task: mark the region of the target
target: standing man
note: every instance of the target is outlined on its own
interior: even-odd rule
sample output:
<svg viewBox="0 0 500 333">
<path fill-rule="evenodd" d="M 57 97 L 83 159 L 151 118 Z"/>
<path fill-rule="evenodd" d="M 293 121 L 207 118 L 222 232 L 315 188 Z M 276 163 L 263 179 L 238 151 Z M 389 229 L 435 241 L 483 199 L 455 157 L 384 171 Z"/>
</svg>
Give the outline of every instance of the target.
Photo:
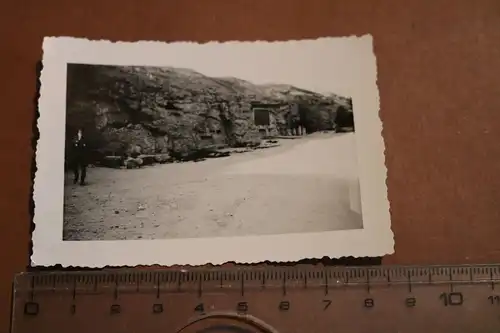
<svg viewBox="0 0 500 333">
<path fill-rule="evenodd" d="M 75 138 L 72 145 L 73 151 L 73 162 L 74 180 L 74 184 L 80 183 L 81 186 L 85 185 L 86 172 L 87 164 L 87 145 L 86 141 L 83 136 L 83 129 L 79 129 Z"/>
</svg>

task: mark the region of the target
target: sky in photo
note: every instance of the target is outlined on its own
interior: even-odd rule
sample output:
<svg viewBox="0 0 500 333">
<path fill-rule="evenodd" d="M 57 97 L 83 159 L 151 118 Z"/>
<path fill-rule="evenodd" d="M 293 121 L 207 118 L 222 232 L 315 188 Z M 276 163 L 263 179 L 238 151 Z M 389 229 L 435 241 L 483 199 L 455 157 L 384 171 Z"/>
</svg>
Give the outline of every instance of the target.
<svg viewBox="0 0 500 333">
<path fill-rule="evenodd" d="M 97 42 L 91 46 L 96 50 L 89 53 L 89 49 L 79 51 L 77 43 L 72 51 L 72 58 L 82 57 L 84 63 L 119 65 L 135 65 L 168 66 L 192 69 L 205 75 L 217 77 L 237 77 L 257 84 L 276 83 L 288 84 L 322 93 L 334 93 L 346 96 L 352 96 L 351 92 L 366 77 L 372 77 L 371 71 L 376 64 L 372 46 L 372 38 L 368 35 L 359 37 L 323 38 L 312 40 L 277 42 L 240 42 L 218 43 L 212 42 L 204 44 L 190 43 L 173 43 L 147 42 L 123 43 Z"/>
</svg>

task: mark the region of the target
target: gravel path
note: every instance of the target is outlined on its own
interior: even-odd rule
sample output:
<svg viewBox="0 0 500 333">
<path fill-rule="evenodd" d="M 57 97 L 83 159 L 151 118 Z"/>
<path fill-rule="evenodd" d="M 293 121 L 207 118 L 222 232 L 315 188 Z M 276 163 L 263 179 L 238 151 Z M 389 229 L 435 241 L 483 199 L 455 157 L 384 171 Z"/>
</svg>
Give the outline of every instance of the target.
<svg viewBox="0 0 500 333">
<path fill-rule="evenodd" d="M 317 133 L 297 140 L 280 140 L 281 147 L 259 150 L 206 161 L 158 165 L 134 170 L 98 168 L 88 168 L 88 185 L 84 187 L 73 185 L 71 175 L 66 174 L 64 236 L 64 240 L 119 240 L 206 237 L 311 232 L 362 228 L 359 201 L 359 190 L 356 172 L 354 134 Z"/>
</svg>

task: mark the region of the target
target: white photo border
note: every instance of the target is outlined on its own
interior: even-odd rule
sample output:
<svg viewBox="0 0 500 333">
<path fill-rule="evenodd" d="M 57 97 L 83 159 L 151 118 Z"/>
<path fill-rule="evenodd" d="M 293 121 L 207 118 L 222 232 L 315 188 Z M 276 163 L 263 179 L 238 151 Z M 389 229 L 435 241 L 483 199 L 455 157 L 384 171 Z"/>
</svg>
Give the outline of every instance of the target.
<svg viewBox="0 0 500 333">
<path fill-rule="evenodd" d="M 186 265 L 221 264 L 226 262 L 253 263 L 268 261 L 275 262 L 288 262 L 311 258 L 368 257 L 381 256 L 394 253 L 394 237 L 391 229 L 390 208 L 387 196 L 385 156 L 385 147 L 382 135 L 382 123 L 379 117 L 379 94 L 377 86 L 377 70 L 372 35 L 319 38 L 314 41 L 328 44 L 340 39 L 346 39 L 355 46 L 356 53 L 345 66 L 350 66 L 357 81 L 350 94 L 353 99 L 358 163 L 362 205 L 363 229 L 294 234 L 264 235 L 257 236 L 152 240 L 86 241 L 63 241 L 64 163 L 65 146 L 66 72 L 68 63 L 150 66 L 170 66 L 161 57 L 161 52 L 176 52 L 176 47 L 181 45 L 201 48 L 221 43 L 215 42 L 201 44 L 190 42 L 169 43 L 144 41 L 130 42 L 91 41 L 86 39 L 66 37 L 45 37 L 43 45 L 43 69 L 41 75 L 38 128 L 40 134 L 36 151 L 37 170 L 35 175 L 33 199 L 35 203 L 34 217 L 35 229 L 32 235 L 33 251 L 31 258 L 32 266 L 94 267 L 152 265 Z M 226 43 L 271 43 L 264 41 L 242 42 L 234 41 Z M 272 43 L 301 43 L 298 40 Z"/>
</svg>

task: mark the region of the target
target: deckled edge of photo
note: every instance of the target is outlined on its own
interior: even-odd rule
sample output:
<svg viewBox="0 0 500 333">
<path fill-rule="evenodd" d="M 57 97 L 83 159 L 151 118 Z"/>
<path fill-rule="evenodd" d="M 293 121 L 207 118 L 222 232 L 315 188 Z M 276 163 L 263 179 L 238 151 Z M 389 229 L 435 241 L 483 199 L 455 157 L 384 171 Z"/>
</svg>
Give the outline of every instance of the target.
<svg viewBox="0 0 500 333">
<path fill-rule="evenodd" d="M 34 177 L 33 195 L 34 207 L 31 266 L 51 266 L 100 268 L 107 266 L 118 267 L 144 265 L 217 265 L 229 262 L 250 264 L 268 261 L 275 262 L 292 262 L 304 259 L 354 257 L 378 257 L 394 253 L 394 237 L 391 227 L 390 210 L 386 181 L 385 146 L 382 134 L 383 125 L 379 115 L 379 91 L 377 85 L 377 64 L 371 35 L 343 37 L 324 37 L 316 39 L 280 41 L 240 41 L 200 43 L 192 42 L 178 42 L 170 43 L 154 41 L 122 42 L 66 37 L 45 37 L 43 44 L 43 68 L 40 76 L 39 115 L 38 124 L 39 136 L 36 152 L 36 173 Z M 353 55 L 353 58 L 363 60 L 351 65 L 359 79 L 359 87 L 352 93 L 361 195 L 364 229 L 307 233 L 236 237 L 153 240 L 83 241 L 63 241 L 64 160 L 65 134 L 66 74 L 67 63 L 96 63 L 91 60 L 107 53 L 125 54 L 130 51 L 140 49 L 146 56 L 131 63 L 121 61 L 121 57 L 106 57 L 114 61 L 99 61 L 98 64 L 166 66 L 170 65 L 143 60 L 151 53 L 144 50 L 171 52 L 174 47 L 185 45 L 200 47 L 213 44 L 264 43 L 301 43 L 305 41 L 330 42 L 341 39 L 363 44 L 357 46 L 366 53 Z"/>
</svg>

